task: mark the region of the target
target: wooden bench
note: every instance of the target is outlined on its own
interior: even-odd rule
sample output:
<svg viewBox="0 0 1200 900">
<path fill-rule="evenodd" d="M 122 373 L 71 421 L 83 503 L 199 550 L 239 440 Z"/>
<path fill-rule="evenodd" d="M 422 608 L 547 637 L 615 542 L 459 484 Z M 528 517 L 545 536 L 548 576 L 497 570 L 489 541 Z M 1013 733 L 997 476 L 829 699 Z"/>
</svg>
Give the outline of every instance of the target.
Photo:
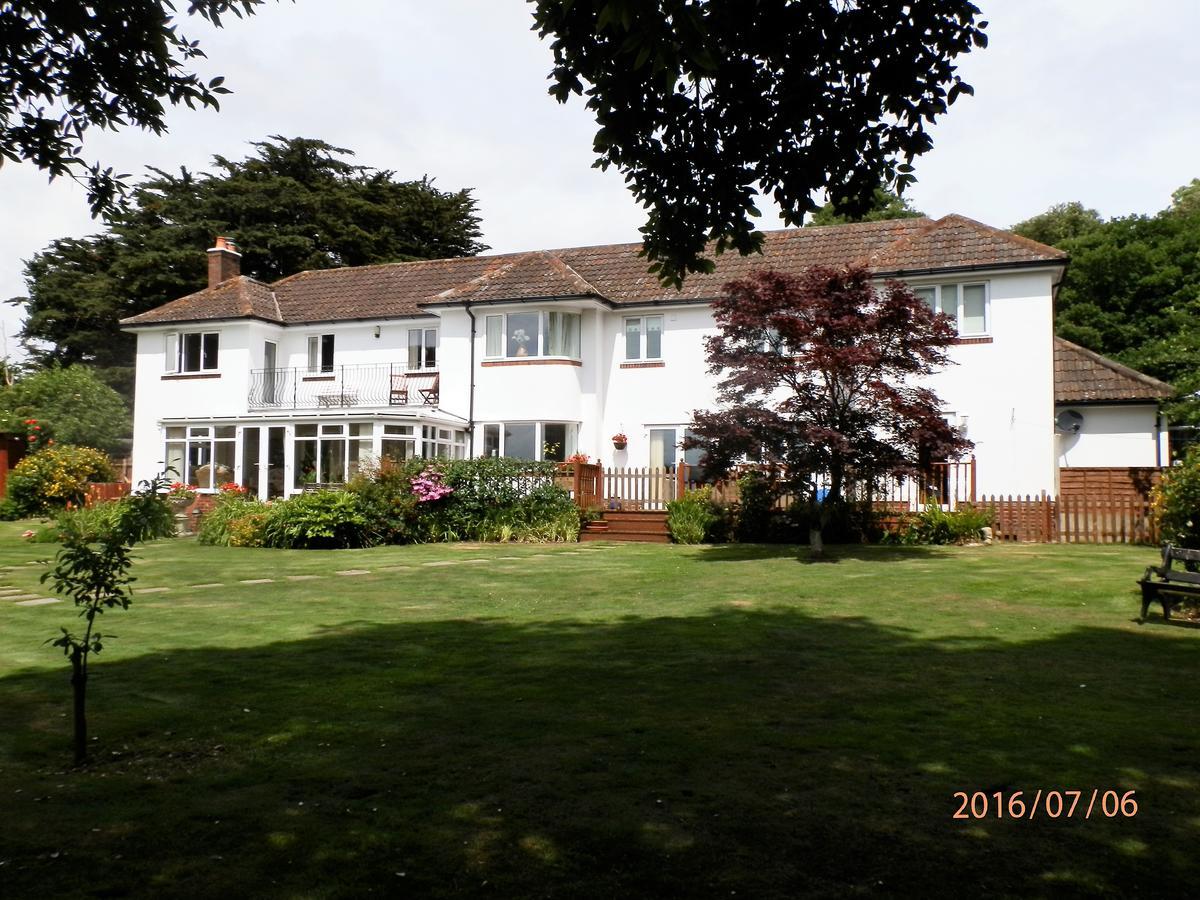
<svg viewBox="0 0 1200 900">
<path fill-rule="evenodd" d="M 1181 549 L 1167 543 L 1162 549 L 1162 565 L 1148 567 L 1139 583 L 1142 594 L 1141 618 L 1146 618 L 1150 604 L 1157 600 L 1162 606 L 1164 619 L 1170 619 L 1170 609 L 1189 597 L 1200 598 L 1200 572 L 1195 571 L 1200 560 L 1200 550 Z M 1178 561 L 1184 564 L 1183 570 L 1173 568 L 1173 564 Z"/>
<path fill-rule="evenodd" d="M 329 408 L 353 406 L 357 404 L 357 391 L 342 391 L 319 394 L 317 396 L 318 406 L 322 408 Z"/>
<path fill-rule="evenodd" d="M 409 405 L 410 401 L 410 394 L 415 392 L 420 395 L 421 403 L 428 406 L 436 406 L 440 398 L 440 373 L 431 372 L 427 373 L 413 373 L 395 374 L 391 376 L 390 405 Z"/>
</svg>

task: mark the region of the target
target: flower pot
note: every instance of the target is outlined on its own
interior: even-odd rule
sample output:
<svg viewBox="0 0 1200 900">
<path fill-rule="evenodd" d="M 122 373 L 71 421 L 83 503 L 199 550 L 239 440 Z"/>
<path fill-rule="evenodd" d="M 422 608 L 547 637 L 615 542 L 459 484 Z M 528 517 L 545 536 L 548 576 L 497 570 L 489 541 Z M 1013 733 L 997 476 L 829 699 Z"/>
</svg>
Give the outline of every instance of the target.
<svg viewBox="0 0 1200 900">
<path fill-rule="evenodd" d="M 194 498 L 172 498 L 167 500 L 168 505 L 174 513 L 179 514 L 187 510 L 194 503 Z"/>
<path fill-rule="evenodd" d="M 627 446 L 627 442 L 618 442 L 614 441 L 614 449 L 619 450 L 625 450 Z"/>
</svg>

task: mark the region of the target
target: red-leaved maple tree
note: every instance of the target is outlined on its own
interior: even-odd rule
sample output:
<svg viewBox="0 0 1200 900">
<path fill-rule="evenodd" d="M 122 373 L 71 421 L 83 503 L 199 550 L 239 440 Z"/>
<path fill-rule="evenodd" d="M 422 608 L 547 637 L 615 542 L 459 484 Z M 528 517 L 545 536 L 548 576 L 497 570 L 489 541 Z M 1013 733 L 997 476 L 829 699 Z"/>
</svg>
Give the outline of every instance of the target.
<svg viewBox="0 0 1200 900">
<path fill-rule="evenodd" d="M 837 269 L 817 266 L 799 276 L 767 271 L 727 284 L 713 308 L 720 333 L 707 340 L 709 371 L 719 378 L 719 410 L 694 412 L 693 434 L 686 445 L 705 449 L 707 471 L 721 476 L 745 460 L 762 462 L 781 491 L 807 498 L 810 505 L 810 542 L 814 554 L 822 551 L 822 530 L 850 484 L 875 484 L 886 478 L 918 475 L 929 460 L 954 459 L 972 446 L 942 417 L 939 399 L 928 386 L 928 377 L 949 362 L 946 349 L 957 338 L 953 321 L 935 312 L 900 281 L 877 284 L 865 268 Z"/>
</svg>

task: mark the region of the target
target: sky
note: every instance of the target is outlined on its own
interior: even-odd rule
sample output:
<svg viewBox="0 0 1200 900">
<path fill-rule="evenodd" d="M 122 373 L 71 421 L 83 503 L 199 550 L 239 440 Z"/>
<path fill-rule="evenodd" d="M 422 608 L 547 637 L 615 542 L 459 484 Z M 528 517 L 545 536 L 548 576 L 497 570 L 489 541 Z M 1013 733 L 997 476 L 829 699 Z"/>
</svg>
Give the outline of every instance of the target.
<svg viewBox="0 0 1200 900">
<path fill-rule="evenodd" d="M 355 151 L 358 163 L 396 172 L 404 180 L 429 174 L 444 191 L 470 187 L 478 201 L 485 243 L 500 252 L 636 240 L 644 217 L 617 172 L 592 169 L 594 123 L 580 99 L 561 106 L 546 94 L 552 52 L 531 29 L 531 10 L 523 0 L 286 0 L 216 31 L 198 19 L 185 19 L 180 30 L 208 53 L 196 68 L 206 78 L 224 74 L 233 93 L 223 98 L 221 111 L 173 109 L 165 136 L 130 130 L 90 135 L 84 156 L 138 177 L 149 167 L 204 170 L 214 154 L 242 159 L 250 142 L 275 134 L 318 138 Z M 905 196 L 932 217 L 955 212 L 1004 228 L 1058 203 L 1078 199 L 1107 217 L 1155 212 L 1169 204 L 1171 191 L 1200 175 L 1199 68 L 1194 65 L 1200 6 L 1195 0 L 976 0 L 988 21 L 989 47 L 960 58 L 959 71 L 976 95 L 961 98 L 932 130 L 934 149 L 916 162 L 918 181 Z M 23 262 L 57 238 L 96 233 L 82 188 L 68 179 L 47 183 L 46 175 L 26 164 L 0 166 L 0 299 L 24 295 Z M 20 310 L 0 305 L 7 354 L 19 357 Z M 767 206 L 762 227 L 780 225 Z"/>
</svg>

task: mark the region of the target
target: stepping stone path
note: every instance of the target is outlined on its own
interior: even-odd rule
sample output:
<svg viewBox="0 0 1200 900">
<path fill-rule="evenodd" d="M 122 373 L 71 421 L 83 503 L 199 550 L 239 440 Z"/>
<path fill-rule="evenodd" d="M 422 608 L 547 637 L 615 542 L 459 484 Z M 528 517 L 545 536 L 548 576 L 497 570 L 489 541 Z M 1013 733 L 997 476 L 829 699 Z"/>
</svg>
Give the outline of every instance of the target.
<svg viewBox="0 0 1200 900">
<path fill-rule="evenodd" d="M 250 579 L 240 580 L 239 583 L 249 585 L 271 583 L 275 580 L 271 578 L 263 578 L 261 579 Z"/>
<path fill-rule="evenodd" d="M 339 576 L 357 576 L 371 574 L 370 570 L 352 569 L 342 570 L 335 573 Z"/>
<path fill-rule="evenodd" d="M 23 592 L 6 597 L 5 599 L 16 601 L 26 601 L 38 598 L 39 594 L 34 594 Z"/>
<path fill-rule="evenodd" d="M 301 581 L 316 580 L 324 576 L 309 574 L 304 574 L 302 575 L 290 575 L 286 576 L 288 581 Z"/>
<path fill-rule="evenodd" d="M 163 593 L 173 590 L 169 587 L 162 586 L 164 587 L 153 587 L 136 589 L 136 593 L 143 594 Z"/>
<path fill-rule="evenodd" d="M 38 606 L 58 603 L 62 601 L 58 598 L 38 598 L 19 601 L 14 605 L 23 606 Z"/>
<path fill-rule="evenodd" d="M 196 584 L 188 585 L 188 587 L 195 589 L 203 589 L 207 588 L 224 587 L 223 583 L 202 583 L 200 584 Z"/>
<path fill-rule="evenodd" d="M 384 572 L 388 572 L 411 571 L 413 566 L 401 565 L 392 566 L 382 567 L 377 571 Z"/>
<path fill-rule="evenodd" d="M 456 565 L 460 564 L 463 560 L 445 560 L 441 561 L 432 561 L 421 564 L 426 567 L 436 567 Z"/>
</svg>

